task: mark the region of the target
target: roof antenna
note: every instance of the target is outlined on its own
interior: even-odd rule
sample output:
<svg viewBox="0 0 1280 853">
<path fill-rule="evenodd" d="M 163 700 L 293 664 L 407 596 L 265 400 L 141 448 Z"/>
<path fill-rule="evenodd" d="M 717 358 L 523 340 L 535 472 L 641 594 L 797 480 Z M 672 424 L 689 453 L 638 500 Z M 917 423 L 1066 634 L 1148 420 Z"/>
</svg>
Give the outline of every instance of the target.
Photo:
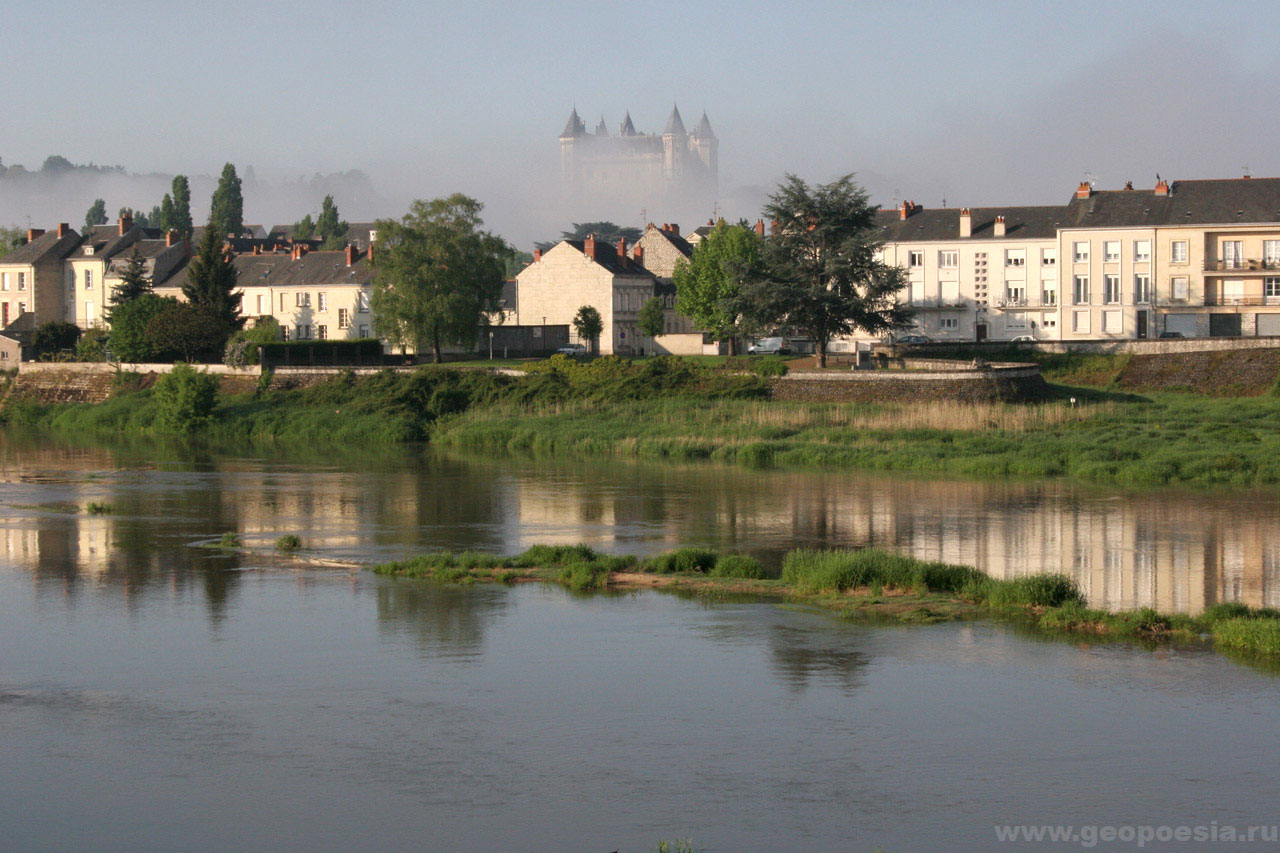
<svg viewBox="0 0 1280 853">
<path fill-rule="evenodd" d="M 942 208 L 946 209 L 947 205 L 947 201 L 945 195 L 942 197 L 941 204 Z"/>
<path fill-rule="evenodd" d="M 1242 166 L 1243 172 L 1243 178 L 1251 178 L 1250 168 L 1247 163 Z"/>
<path fill-rule="evenodd" d="M 1091 187 L 1095 185 L 1096 182 L 1094 174 L 1090 171 L 1085 171 L 1085 177 L 1087 182 Z"/>
</svg>

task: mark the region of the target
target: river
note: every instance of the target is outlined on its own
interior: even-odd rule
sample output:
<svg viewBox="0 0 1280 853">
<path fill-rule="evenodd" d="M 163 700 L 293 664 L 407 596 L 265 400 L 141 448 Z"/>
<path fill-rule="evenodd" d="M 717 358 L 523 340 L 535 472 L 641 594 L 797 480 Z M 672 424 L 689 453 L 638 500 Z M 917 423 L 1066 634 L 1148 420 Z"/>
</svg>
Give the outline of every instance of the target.
<svg viewBox="0 0 1280 853">
<path fill-rule="evenodd" d="M 254 545 L 291 532 L 322 555 L 372 560 L 440 547 L 512 552 L 536 542 L 584 541 L 605 551 L 645 553 L 687 543 L 750 551 L 774 562 L 788 547 L 879 544 L 1010 574 L 1062 567 L 1079 579 L 1095 604 L 1195 610 L 1221 599 L 1274 605 L 1280 504 L 1269 494 L 1103 491 L 1056 483 L 986 483 L 676 466 L 442 457 L 423 450 L 228 454 L 152 445 L 104 448 L 0 434 L 0 821 L 6 850 L 651 850 L 660 839 L 690 838 L 709 851 L 995 849 L 997 825 L 1091 825 L 1231 827 L 1271 823 L 1280 782 L 1280 680 L 1211 652 L 1039 640 L 990 623 L 878 629 L 766 603 L 694 601 L 656 592 L 581 596 L 539 585 L 448 587 L 192 547 L 232 530 Z M 109 513 L 89 515 L 89 502 L 110 503 Z"/>
</svg>

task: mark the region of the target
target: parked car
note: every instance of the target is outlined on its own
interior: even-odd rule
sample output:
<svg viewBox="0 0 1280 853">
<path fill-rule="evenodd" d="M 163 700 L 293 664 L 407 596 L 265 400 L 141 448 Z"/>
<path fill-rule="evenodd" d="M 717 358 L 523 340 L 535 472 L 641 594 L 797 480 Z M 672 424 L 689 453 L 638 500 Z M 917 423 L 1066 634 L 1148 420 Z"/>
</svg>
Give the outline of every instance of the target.
<svg viewBox="0 0 1280 853">
<path fill-rule="evenodd" d="M 1019 335 L 1011 338 L 1011 343 L 1034 342 L 1036 339 L 1031 335 Z"/>
<path fill-rule="evenodd" d="M 748 346 L 748 354 L 789 354 L 791 350 L 786 338 L 780 337 L 771 337 L 759 339 Z"/>
<path fill-rule="evenodd" d="M 557 349 L 555 353 L 576 357 L 586 355 L 586 347 L 582 344 L 568 344 Z"/>
<path fill-rule="evenodd" d="M 908 334 L 898 338 L 895 343 L 899 345 L 911 346 L 916 345 L 924 345 L 934 343 L 929 337 L 919 334 Z"/>
<path fill-rule="evenodd" d="M 1180 339 L 1185 337 L 1183 333 L 1178 331 L 1166 331 L 1161 333 L 1159 337 L 1163 339 Z"/>
</svg>

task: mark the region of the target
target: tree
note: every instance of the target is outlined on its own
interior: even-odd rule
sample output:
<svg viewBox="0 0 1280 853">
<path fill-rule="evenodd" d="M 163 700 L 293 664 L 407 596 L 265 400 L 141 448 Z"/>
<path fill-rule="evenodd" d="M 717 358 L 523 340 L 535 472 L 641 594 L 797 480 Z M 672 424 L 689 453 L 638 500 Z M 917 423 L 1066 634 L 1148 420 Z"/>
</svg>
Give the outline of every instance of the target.
<svg viewBox="0 0 1280 853">
<path fill-rule="evenodd" d="M 348 223 L 340 220 L 337 208 L 331 195 L 326 195 L 322 204 L 322 209 L 315 222 L 315 232 L 322 242 L 320 249 L 325 250 L 336 250 L 345 248 Z"/>
<path fill-rule="evenodd" d="M 315 225 L 310 212 L 300 220 L 295 225 L 293 236 L 295 240 L 309 240 L 315 235 Z"/>
<path fill-rule="evenodd" d="M 599 348 L 599 339 L 604 329 L 601 316 L 596 308 L 586 304 L 579 309 L 572 322 L 575 329 L 580 339 L 586 339 L 592 343 L 592 351 L 598 354 Z"/>
<path fill-rule="evenodd" d="M 729 342 L 729 355 L 737 355 L 737 338 L 743 331 L 744 312 L 739 300 L 742 280 L 757 271 L 761 257 L 761 238 L 744 221 L 732 226 L 721 220 L 709 234 L 695 247 L 690 259 L 678 261 L 672 278 L 677 290 L 677 309 L 718 340 Z"/>
<path fill-rule="evenodd" d="M 190 206 L 190 191 L 189 182 L 186 176 L 179 174 L 174 177 L 171 188 L 173 210 L 171 223 L 168 227 L 174 229 L 183 240 L 191 240 L 194 232 L 193 221 Z"/>
<path fill-rule="evenodd" d="M 621 226 L 609 221 L 599 221 L 595 222 L 573 223 L 573 229 L 569 231 L 562 231 L 561 240 L 583 240 L 589 235 L 594 234 L 596 240 L 602 243 L 616 245 L 619 239 L 626 239 L 628 243 L 633 243 L 639 240 L 642 235 L 641 230 L 635 227 Z M 545 252 L 559 241 L 535 243 L 535 246 Z"/>
<path fill-rule="evenodd" d="M 170 194 L 166 192 L 159 207 L 158 226 L 166 235 L 171 230 L 177 230 L 178 227 L 173 200 Z"/>
<path fill-rule="evenodd" d="M 151 322 L 170 306 L 178 304 L 177 300 L 170 297 L 161 297 L 149 292 L 112 308 L 110 321 L 109 346 L 115 358 L 121 362 L 130 363 L 152 363 L 162 361 L 171 354 L 151 335 Z"/>
<path fill-rule="evenodd" d="M 86 232 L 96 226 L 107 223 L 107 217 L 105 201 L 100 198 L 95 200 L 86 213 L 85 220 L 85 224 Z"/>
<path fill-rule="evenodd" d="M 238 280 L 238 272 L 231 259 L 224 251 L 223 238 L 219 229 L 211 223 L 205 229 L 196 254 L 189 263 L 187 280 L 182 287 L 182 291 L 191 305 L 203 311 L 222 328 L 222 339 L 215 349 L 220 353 L 228 337 L 245 323 L 240 314 L 240 298 L 235 292 Z"/>
<path fill-rule="evenodd" d="M 664 305 L 662 299 L 656 297 L 648 300 L 643 304 L 638 314 L 638 327 L 641 332 L 651 338 L 655 338 L 663 332 L 665 321 Z"/>
<path fill-rule="evenodd" d="M 55 352 L 74 349 L 80 337 L 82 331 L 76 324 L 62 321 L 49 321 L 36 328 L 33 340 L 34 347 L 41 352 Z"/>
<path fill-rule="evenodd" d="M 176 364 L 171 371 L 158 378 L 153 391 L 158 412 L 157 425 L 163 431 L 178 433 L 191 433 L 208 422 L 216 403 L 218 388 L 217 377 L 196 370 L 188 364 Z"/>
<path fill-rule="evenodd" d="M 109 323 L 113 321 L 115 311 L 121 306 L 139 298 L 151 291 L 151 284 L 145 273 L 145 262 L 139 252 L 137 244 L 135 244 L 126 267 L 120 276 L 120 284 L 113 289 L 108 307 L 107 318 Z"/>
<path fill-rule="evenodd" d="M 481 202 L 457 193 L 446 198 L 415 201 L 402 220 L 380 220 L 376 226 L 378 233 L 377 250 L 372 257 L 375 274 L 373 305 L 376 331 L 394 344 L 420 349 L 430 344 L 435 362 L 441 362 L 443 342 L 473 344 L 484 314 L 494 308 L 501 292 L 505 258 L 510 248 L 502 239 L 482 229 Z"/>
<path fill-rule="evenodd" d="M 903 327 L 910 322 L 911 312 L 893 300 L 906 283 L 902 269 L 882 263 L 875 255 L 880 245 L 873 219 L 877 208 L 869 204 L 866 192 L 848 174 L 829 184 L 810 187 L 796 175 L 788 174 L 763 211 L 775 224 L 770 239 L 764 241 L 761 266 L 742 286 L 743 306 L 762 323 L 795 328 L 815 340 L 820 366 L 825 367 L 827 348 L 831 338 L 858 330 L 875 333 Z"/>
<path fill-rule="evenodd" d="M 158 351 L 180 354 L 183 360 L 189 362 L 198 360 L 220 361 L 229 336 L 226 325 L 205 307 L 187 302 L 172 301 L 165 305 L 146 323 L 146 334 Z"/>
<path fill-rule="evenodd" d="M 13 248 L 17 248 L 25 243 L 26 233 L 22 230 L 16 227 L 0 227 L 0 258 L 2 258 L 10 252 Z"/>
<path fill-rule="evenodd" d="M 213 194 L 210 215 L 210 227 L 214 228 L 222 238 L 240 236 L 243 231 L 243 207 L 242 184 L 233 164 L 225 163 L 218 185 Z"/>
</svg>

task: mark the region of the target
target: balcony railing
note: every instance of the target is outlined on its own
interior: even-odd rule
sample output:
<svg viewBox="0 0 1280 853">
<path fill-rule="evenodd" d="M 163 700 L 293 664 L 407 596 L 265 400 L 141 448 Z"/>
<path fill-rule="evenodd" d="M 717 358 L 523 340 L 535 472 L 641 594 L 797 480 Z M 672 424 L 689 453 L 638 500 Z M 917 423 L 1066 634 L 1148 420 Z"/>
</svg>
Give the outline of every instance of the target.
<svg viewBox="0 0 1280 853">
<path fill-rule="evenodd" d="M 930 298 L 912 299 L 905 306 L 914 310 L 933 310 L 966 308 L 970 301 L 960 297 L 944 297 L 942 298 Z"/>
<path fill-rule="evenodd" d="M 1054 299 L 1045 299 L 1041 297 L 1006 297 L 995 299 L 995 307 L 1010 309 L 1039 308 L 1058 308 L 1058 301 Z"/>
<path fill-rule="evenodd" d="M 1242 259 L 1206 260 L 1204 266 L 1204 272 L 1236 272 L 1259 271 L 1280 271 L 1280 260 L 1271 259 L 1241 258 Z"/>
<path fill-rule="evenodd" d="M 1272 296 L 1229 296 L 1210 293 L 1205 296 L 1204 305 L 1209 306 L 1280 306 L 1280 297 Z"/>
</svg>

